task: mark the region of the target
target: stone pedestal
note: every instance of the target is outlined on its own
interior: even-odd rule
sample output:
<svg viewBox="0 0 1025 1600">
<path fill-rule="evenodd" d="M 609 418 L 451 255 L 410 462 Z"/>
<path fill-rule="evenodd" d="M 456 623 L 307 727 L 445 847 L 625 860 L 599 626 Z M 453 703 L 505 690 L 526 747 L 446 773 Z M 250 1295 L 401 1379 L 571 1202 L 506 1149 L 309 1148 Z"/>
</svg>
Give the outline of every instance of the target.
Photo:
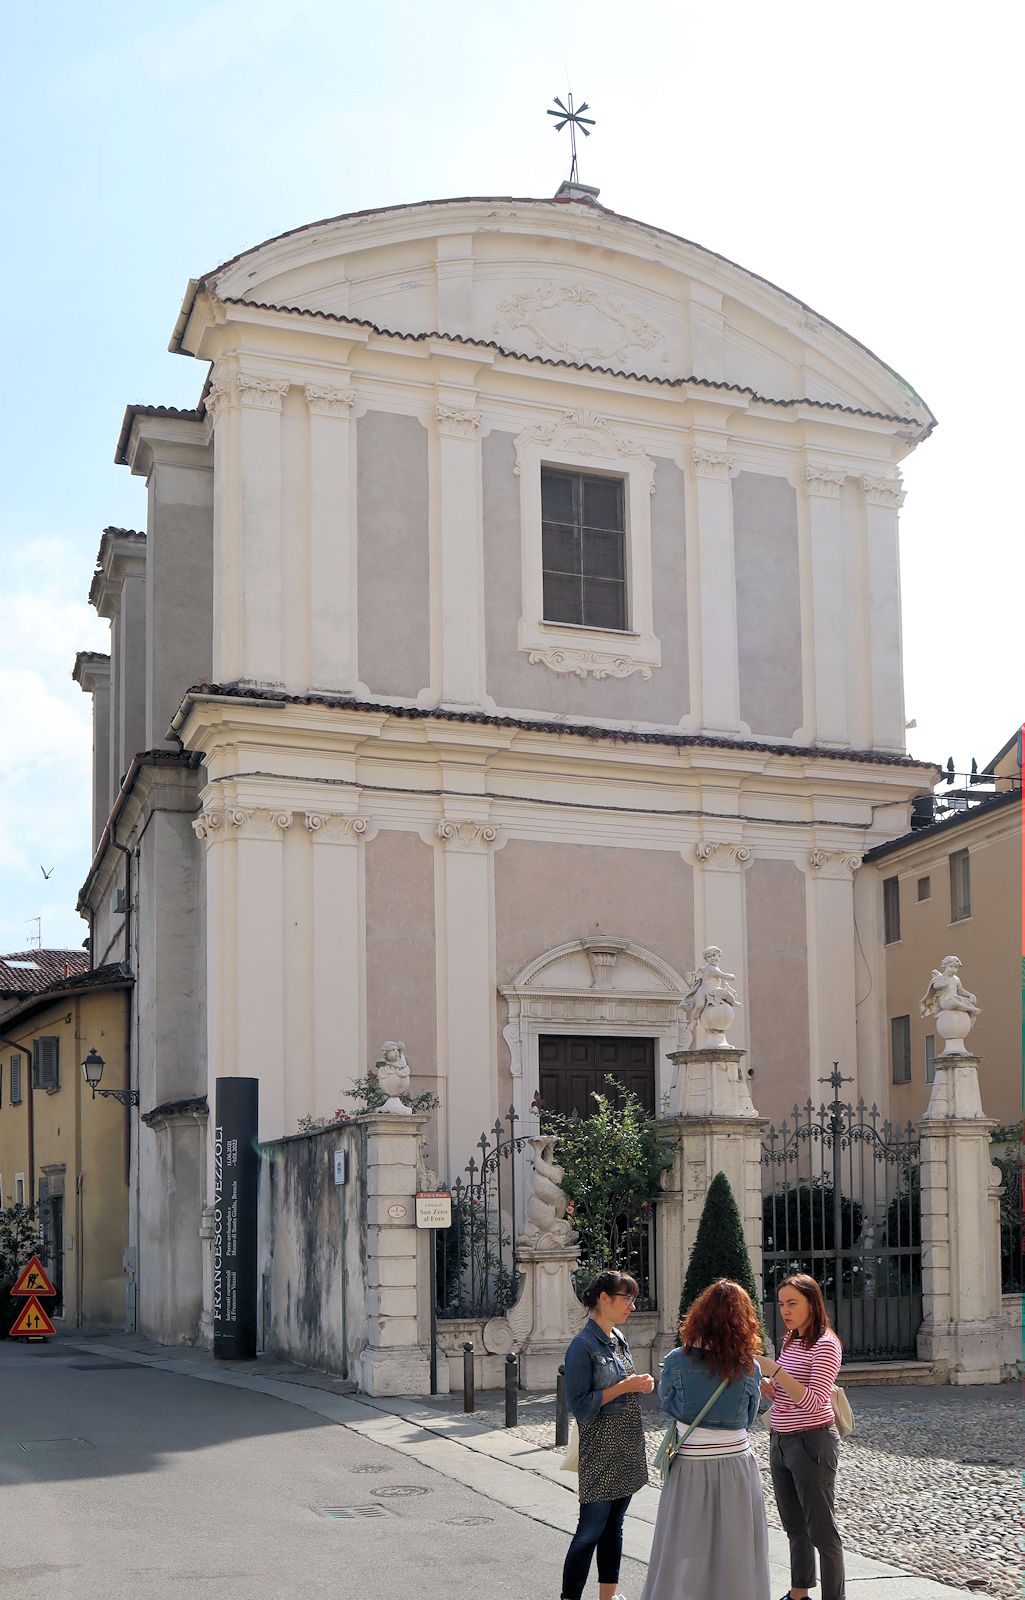
<svg viewBox="0 0 1025 1600">
<path fill-rule="evenodd" d="M 1005 1332 L 1001 1298 L 999 1221 L 1001 1176 L 990 1155 L 990 1134 L 996 1123 L 983 1115 L 978 1076 L 979 1057 L 960 1052 L 946 1060 L 938 1058 L 928 1109 L 917 1126 L 921 1142 L 921 1223 L 924 1320 L 917 1339 L 918 1356 L 947 1370 L 951 1384 L 999 1383 Z"/>
<path fill-rule="evenodd" d="M 665 1181 L 665 1197 L 660 1203 L 658 1230 L 660 1331 L 660 1356 L 676 1343 L 678 1302 L 708 1189 L 716 1173 L 722 1170 L 731 1185 L 743 1222 L 745 1236 L 756 1281 L 761 1279 L 762 1259 L 761 1138 L 768 1121 L 759 1117 L 753 1104 L 743 1060 L 746 1051 L 730 1047 L 675 1051 L 668 1056 L 679 1070 L 678 1113 L 673 1122 L 679 1142 L 677 1158 Z"/>
<path fill-rule="evenodd" d="M 365 1131 L 366 1216 L 367 1344 L 359 1358 L 357 1378 L 361 1391 L 371 1395 L 413 1395 L 430 1393 L 430 1351 L 420 1337 L 422 1306 L 418 1304 L 419 1237 L 415 1224 L 415 1199 L 420 1136 L 429 1118 L 410 1115 L 397 1116 L 378 1113 L 357 1119 Z"/>
<path fill-rule="evenodd" d="M 495 1318 L 484 1327 L 483 1340 L 486 1351 L 501 1355 L 519 1349 L 522 1382 L 527 1391 L 553 1390 L 569 1342 L 581 1328 L 587 1314 L 575 1294 L 572 1278 L 580 1257 L 576 1244 L 565 1248 L 534 1248 L 520 1243 L 514 1256 L 523 1281 L 520 1297 L 504 1317 Z"/>
</svg>

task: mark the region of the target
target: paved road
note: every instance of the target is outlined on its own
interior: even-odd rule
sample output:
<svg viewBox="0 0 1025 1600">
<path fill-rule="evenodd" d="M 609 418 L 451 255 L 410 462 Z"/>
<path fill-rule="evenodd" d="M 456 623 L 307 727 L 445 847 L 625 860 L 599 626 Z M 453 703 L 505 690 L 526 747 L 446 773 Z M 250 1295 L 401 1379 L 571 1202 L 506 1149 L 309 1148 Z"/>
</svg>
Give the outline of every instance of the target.
<svg viewBox="0 0 1025 1600">
<path fill-rule="evenodd" d="M 566 1536 L 408 1458 L 284 1400 L 53 1344 L 25 1347 L 2 1341 L 0 1348 L 0 1595 L 3 1600 L 183 1600 L 303 1600 L 318 1597 L 403 1600 L 522 1600 L 523 1595 L 556 1595 Z M 628 1560 L 621 1581 L 631 1600 L 639 1596 L 645 1568 Z M 341 1521 L 317 1514 L 321 1507 L 353 1507 L 372 1512 Z"/>
</svg>

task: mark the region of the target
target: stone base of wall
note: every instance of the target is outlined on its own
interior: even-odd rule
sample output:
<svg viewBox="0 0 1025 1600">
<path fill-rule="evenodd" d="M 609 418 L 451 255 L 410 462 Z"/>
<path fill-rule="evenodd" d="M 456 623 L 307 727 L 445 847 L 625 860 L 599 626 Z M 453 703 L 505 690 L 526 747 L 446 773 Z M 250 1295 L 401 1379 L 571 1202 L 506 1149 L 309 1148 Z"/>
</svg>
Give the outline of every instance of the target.
<svg viewBox="0 0 1025 1600">
<path fill-rule="evenodd" d="M 937 1369 L 946 1372 L 946 1381 L 953 1385 L 979 1385 L 1000 1383 L 1005 1362 L 1008 1330 L 1003 1316 L 975 1321 L 943 1324 L 924 1324 L 917 1337 L 917 1352 L 920 1360 L 933 1362 Z"/>
<path fill-rule="evenodd" d="M 426 1395 L 430 1393 L 430 1369 L 429 1350 L 419 1347 L 404 1347 L 396 1349 L 368 1347 L 361 1352 L 356 1377 L 360 1391 L 371 1396 L 399 1396 Z"/>
</svg>

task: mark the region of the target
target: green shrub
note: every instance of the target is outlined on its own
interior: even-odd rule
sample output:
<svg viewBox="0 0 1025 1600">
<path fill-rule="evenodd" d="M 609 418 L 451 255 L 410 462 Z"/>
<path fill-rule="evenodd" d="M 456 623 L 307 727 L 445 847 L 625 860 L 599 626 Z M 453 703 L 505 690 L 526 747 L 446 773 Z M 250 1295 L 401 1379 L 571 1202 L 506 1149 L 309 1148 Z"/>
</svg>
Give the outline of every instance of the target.
<svg viewBox="0 0 1025 1600">
<path fill-rule="evenodd" d="M 708 1190 L 686 1274 L 679 1307 L 679 1319 L 681 1323 L 694 1300 L 718 1278 L 729 1278 L 740 1284 L 747 1292 L 755 1307 L 764 1336 L 759 1290 L 755 1282 L 741 1217 L 731 1186 L 725 1174 L 721 1172 L 716 1173 Z"/>
</svg>

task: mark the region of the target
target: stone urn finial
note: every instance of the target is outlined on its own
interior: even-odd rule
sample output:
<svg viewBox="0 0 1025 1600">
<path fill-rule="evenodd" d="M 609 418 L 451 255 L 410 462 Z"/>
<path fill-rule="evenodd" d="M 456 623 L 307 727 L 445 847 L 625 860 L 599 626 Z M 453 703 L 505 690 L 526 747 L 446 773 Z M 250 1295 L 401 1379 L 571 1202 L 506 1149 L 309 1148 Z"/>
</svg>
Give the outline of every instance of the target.
<svg viewBox="0 0 1025 1600">
<path fill-rule="evenodd" d="M 707 1043 L 714 1048 L 729 1048 L 726 1033 L 734 1021 L 735 1010 L 741 1003 L 732 985 L 736 980 L 736 975 L 722 970 L 720 964 L 722 952 L 718 946 L 710 945 L 704 951 L 703 965 L 689 975 L 689 988 L 681 1004 L 692 1034 L 692 1046 L 697 1047 L 699 1041 L 696 1036 L 699 1024 L 707 1038 Z"/>
<path fill-rule="evenodd" d="M 939 969 L 932 970 L 930 982 L 920 1002 L 921 1017 L 935 1017 L 935 1030 L 944 1041 L 944 1048 L 936 1060 L 968 1054 L 963 1043 L 981 1010 L 976 1001 L 976 996 L 964 988 L 958 976 L 961 962 L 956 956 L 950 955 L 942 959 Z"/>
<path fill-rule="evenodd" d="M 375 1063 L 374 1071 L 381 1088 L 388 1098 L 379 1109 L 382 1113 L 410 1116 L 412 1110 L 399 1099 L 400 1095 L 410 1093 L 410 1069 L 404 1053 L 404 1044 L 399 1041 L 386 1041 L 382 1047 L 382 1058 Z"/>
</svg>

